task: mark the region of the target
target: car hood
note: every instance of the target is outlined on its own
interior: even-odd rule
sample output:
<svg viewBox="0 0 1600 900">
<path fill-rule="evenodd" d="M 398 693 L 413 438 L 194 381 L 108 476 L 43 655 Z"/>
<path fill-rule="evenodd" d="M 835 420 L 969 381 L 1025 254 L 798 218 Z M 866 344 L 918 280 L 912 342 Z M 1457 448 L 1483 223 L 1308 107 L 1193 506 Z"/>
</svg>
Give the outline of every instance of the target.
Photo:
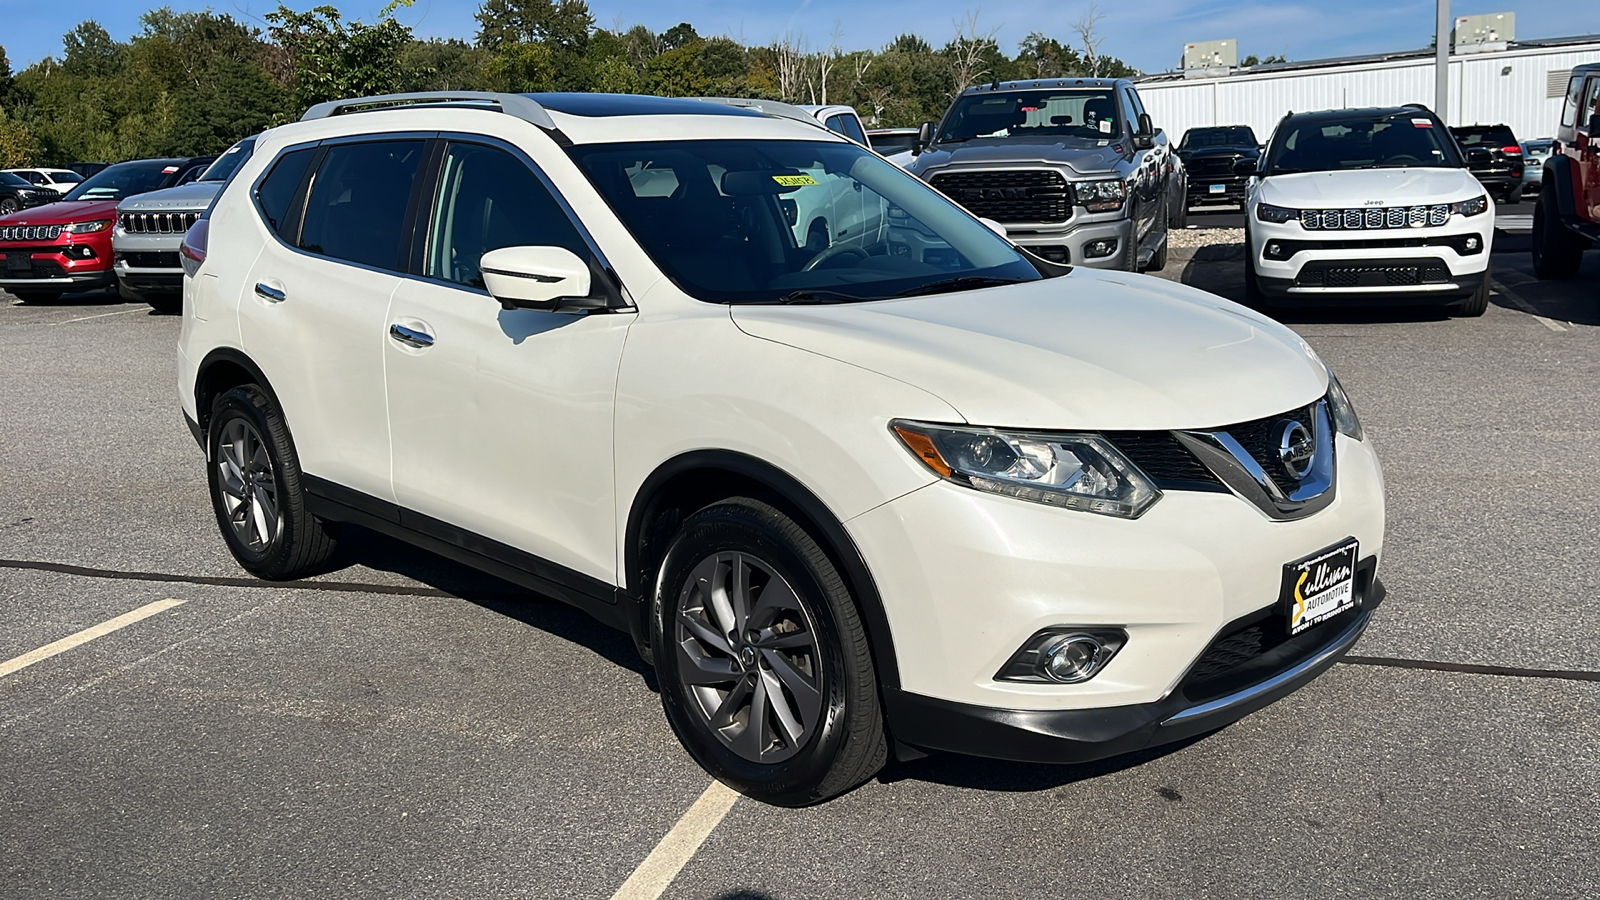
<svg viewBox="0 0 1600 900">
<path fill-rule="evenodd" d="M 1292 208 L 1338 208 L 1368 205 L 1398 206 L 1446 203 L 1469 199 L 1483 193 L 1483 188 L 1467 169 L 1428 167 L 1417 167 L 1298 173 L 1268 176 L 1261 184 L 1260 197 L 1264 202 Z"/>
<path fill-rule="evenodd" d="M 223 185 L 223 182 L 193 182 L 185 185 L 134 195 L 119 203 L 118 209 L 125 212 L 134 211 L 162 211 L 185 210 L 202 211 L 208 207 Z"/>
<path fill-rule="evenodd" d="M 982 138 L 956 145 L 936 145 L 927 149 L 917 157 L 912 170 L 919 174 L 927 170 L 970 165 L 1037 163 L 1066 166 L 1079 173 L 1086 174 L 1111 171 L 1122 161 L 1124 144 L 1120 139 L 1092 139 L 1058 135 L 1028 137 Z"/>
<path fill-rule="evenodd" d="M 1019 285 L 896 300 L 824 306 L 734 305 L 731 314 L 737 326 L 748 334 L 829 357 L 921 387 L 951 404 L 968 422 L 990 426 L 1051 429 L 1152 430 L 1212 427 L 1256 419 L 1301 406 L 1326 393 L 1326 372 L 1309 347 L 1287 327 L 1219 297 L 1149 276 L 1081 268 L 1064 276 Z"/>
<path fill-rule="evenodd" d="M 44 225 L 67 224 L 100 218 L 108 219 L 114 218 L 117 205 L 114 201 L 95 200 L 91 201 L 58 201 L 0 217 L 0 223 L 11 225 Z"/>
</svg>

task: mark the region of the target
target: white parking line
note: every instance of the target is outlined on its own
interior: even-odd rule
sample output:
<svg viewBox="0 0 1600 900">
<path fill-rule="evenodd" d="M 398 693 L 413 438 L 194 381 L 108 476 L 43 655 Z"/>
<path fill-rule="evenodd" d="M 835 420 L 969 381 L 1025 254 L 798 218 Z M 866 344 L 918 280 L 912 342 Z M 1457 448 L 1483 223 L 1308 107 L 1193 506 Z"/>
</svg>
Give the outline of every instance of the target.
<svg viewBox="0 0 1600 900">
<path fill-rule="evenodd" d="M 151 603 L 114 618 L 90 627 L 12 659 L 0 663 L 0 679 L 22 669 L 147 618 L 182 604 L 188 601 L 169 598 Z"/>
<path fill-rule="evenodd" d="M 54 324 L 67 324 L 105 317 L 125 314 L 142 311 L 143 307 L 135 307 L 135 308 L 69 319 Z"/>
<path fill-rule="evenodd" d="M 1552 331 L 1558 333 L 1568 331 L 1567 326 L 1539 314 L 1535 308 L 1513 292 L 1497 279 L 1491 278 L 1491 286 L 1495 291 L 1508 299 L 1520 309 L 1532 316 Z"/>
<path fill-rule="evenodd" d="M 611 900 L 657 900 L 714 829 L 721 822 L 740 795 L 719 782 L 713 781 L 697 800 L 634 871 L 613 896 Z"/>
</svg>

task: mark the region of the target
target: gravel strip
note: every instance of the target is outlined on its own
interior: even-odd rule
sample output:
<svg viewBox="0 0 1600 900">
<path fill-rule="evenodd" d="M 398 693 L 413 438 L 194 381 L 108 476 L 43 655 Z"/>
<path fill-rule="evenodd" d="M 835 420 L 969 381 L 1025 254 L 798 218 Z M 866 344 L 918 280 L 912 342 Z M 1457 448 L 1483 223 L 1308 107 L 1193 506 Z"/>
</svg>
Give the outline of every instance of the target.
<svg viewBox="0 0 1600 900">
<path fill-rule="evenodd" d="M 1241 228 L 1189 228 L 1170 232 L 1168 240 L 1171 248 L 1196 248 L 1220 244 L 1243 244 L 1245 231 Z"/>
</svg>

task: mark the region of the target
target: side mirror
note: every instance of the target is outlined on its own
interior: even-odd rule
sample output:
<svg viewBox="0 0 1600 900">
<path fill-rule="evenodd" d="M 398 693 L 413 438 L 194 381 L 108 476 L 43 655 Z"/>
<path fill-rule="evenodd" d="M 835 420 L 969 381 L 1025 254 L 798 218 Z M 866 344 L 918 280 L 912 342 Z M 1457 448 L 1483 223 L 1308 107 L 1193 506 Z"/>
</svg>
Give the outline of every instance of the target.
<svg viewBox="0 0 1600 900">
<path fill-rule="evenodd" d="M 1472 148 L 1467 151 L 1466 157 L 1469 165 L 1484 164 L 1488 164 L 1492 162 L 1492 157 L 1489 150 L 1482 148 Z"/>
<path fill-rule="evenodd" d="M 508 311 L 519 308 L 541 310 L 605 308 L 605 300 L 590 298 L 591 277 L 588 265 L 569 249 L 551 246 L 519 246 L 496 249 L 483 254 L 479 261 L 479 269 L 489 293 Z"/>
<path fill-rule="evenodd" d="M 1234 175 L 1242 177 L 1249 177 L 1259 174 L 1260 160 L 1245 158 L 1239 158 L 1233 163 L 1232 170 Z"/>
<path fill-rule="evenodd" d="M 919 129 L 916 141 L 912 149 L 914 156 L 919 154 L 932 145 L 934 138 L 934 131 L 936 124 L 930 120 L 921 124 Z"/>
<path fill-rule="evenodd" d="M 987 227 L 1003 238 L 1009 236 L 1006 227 L 1002 224 L 992 219 L 978 216 L 978 220 Z"/>
<path fill-rule="evenodd" d="M 1136 129 L 1131 142 L 1136 150 L 1149 150 L 1155 146 L 1155 133 L 1151 118 L 1148 113 L 1140 113 L 1136 121 Z"/>
</svg>

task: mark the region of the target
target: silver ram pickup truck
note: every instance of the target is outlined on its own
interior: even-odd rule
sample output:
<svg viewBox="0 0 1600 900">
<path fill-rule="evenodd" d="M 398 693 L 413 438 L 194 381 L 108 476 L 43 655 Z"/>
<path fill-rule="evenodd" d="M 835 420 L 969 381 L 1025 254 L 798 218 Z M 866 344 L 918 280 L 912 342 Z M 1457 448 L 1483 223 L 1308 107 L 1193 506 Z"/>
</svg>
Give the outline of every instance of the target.
<svg viewBox="0 0 1600 900">
<path fill-rule="evenodd" d="M 116 224 L 112 236 L 114 264 L 120 295 L 133 302 L 145 302 L 160 312 L 180 312 L 183 271 L 179 258 L 179 250 L 186 232 L 205 211 L 233 173 L 251 155 L 255 140 L 254 136 L 239 141 L 207 167 L 197 180 L 175 187 L 135 195 L 118 204 Z"/>
<path fill-rule="evenodd" d="M 954 101 L 938 123 L 924 123 L 918 139 L 918 153 L 907 169 L 978 216 L 1002 224 L 1012 242 L 1050 261 L 1132 271 L 1155 271 L 1166 266 L 1168 228 L 1182 228 L 1186 219 L 1184 169 L 1164 133 L 1154 127 L 1131 81 L 1124 79 L 1056 78 L 995 83 L 966 89 Z"/>
</svg>

